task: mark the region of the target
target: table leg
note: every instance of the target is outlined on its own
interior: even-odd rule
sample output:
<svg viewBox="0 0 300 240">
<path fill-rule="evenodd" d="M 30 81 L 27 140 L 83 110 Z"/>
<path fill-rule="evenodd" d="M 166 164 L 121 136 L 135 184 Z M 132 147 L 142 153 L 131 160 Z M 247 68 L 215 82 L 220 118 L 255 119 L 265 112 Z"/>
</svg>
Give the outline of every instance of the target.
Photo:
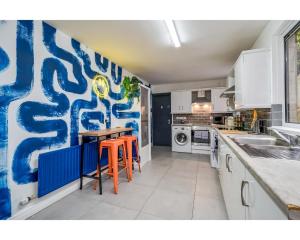
<svg viewBox="0 0 300 240">
<path fill-rule="evenodd" d="M 100 150 L 100 140 L 98 136 L 97 139 L 97 145 L 98 149 L 97 154 L 98 163 L 99 171 L 99 180 L 98 178 L 99 184 L 99 194 L 102 195 L 102 180 L 101 169 L 101 165 Z"/>
<path fill-rule="evenodd" d="M 83 182 L 83 171 L 84 155 L 84 150 L 85 138 L 83 135 L 82 137 L 81 150 L 80 165 L 80 190 L 82 190 Z"/>
</svg>

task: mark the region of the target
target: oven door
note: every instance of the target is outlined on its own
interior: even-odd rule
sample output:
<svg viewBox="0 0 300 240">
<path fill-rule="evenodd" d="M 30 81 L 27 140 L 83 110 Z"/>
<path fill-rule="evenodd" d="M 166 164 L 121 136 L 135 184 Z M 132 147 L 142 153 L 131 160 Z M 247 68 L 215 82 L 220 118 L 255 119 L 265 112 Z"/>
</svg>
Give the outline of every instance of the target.
<svg viewBox="0 0 300 240">
<path fill-rule="evenodd" d="M 210 145 L 210 131 L 208 130 L 192 130 L 192 143 L 195 145 Z"/>
</svg>

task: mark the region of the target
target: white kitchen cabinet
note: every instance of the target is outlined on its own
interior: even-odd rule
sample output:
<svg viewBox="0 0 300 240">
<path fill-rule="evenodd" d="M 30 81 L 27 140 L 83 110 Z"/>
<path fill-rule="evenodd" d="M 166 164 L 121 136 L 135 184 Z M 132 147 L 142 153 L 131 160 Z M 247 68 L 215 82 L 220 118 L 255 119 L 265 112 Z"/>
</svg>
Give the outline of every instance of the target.
<svg viewBox="0 0 300 240">
<path fill-rule="evenodd" d="M 246 218 L 246 210 L 241 201 L 241 184 L 245 177 L 245 168 L 244 166 L 236 156 L 231 152 L 230 152 L 227 158 L 228 171 L 229 171 L 231 175 L 230 188 L 230 202 L 228 211 L 228 215 L 230 219 L 238 220 L 242 220 Z"/>
<path fill-rule="evenodd" d="M 224 141 L 219 136 L 219 157 L 220 165 L 219 174 L 220 182 L 228 215 L 229 219 L 235 219 L 233 220 L 244 219 L 254 220 L 267 219 L 287 219 L 287 217 L 275 203 L 273 200 L 241 162 Z"/>
<path fill-rule="evenodd" d="M 227 110 L 227 99 L 225 98 L 221 98 L 220 95 L 224 92 L 226 88 L 214 88 L 216 89 L 211 89 L 211 94 L 212 108 L 212 112 L 215 113 L 219 113 L 226 112 Z"/>
<path fill-rule="evenodd" d="M 229 219 L 239 220 L 241 219 L 245 219 L 245 214 L 246 214 L 244 206 L 241 203 L 240 196 L 240 191 L 241 183 L 245 176 L 245 168 L 232 152 L 226 145 L 221 143 L 220 148 L 220 160 L 221 162 L 219 174 L 223 195 Z"/>
<path fill-rule="evenodd" d="M 245 182 L 243 191 L 243 195 L 245 199 L 245 204 L 249 206 L 246 209 L 246 219 L 250 219 L 279 220 L 286 220 L 287 216 L 283 212 L 275 203 L 271 198 L 260 185 L 248 170 L 246 168 L 245 177 Z"/>
<path fill-rule="evenodd" d="M 192 113 L 192 95 L 191 91 L 173 91 L 175 92 L 171 92 L 171 112 L 172 114 L 177 113 Z"/>
<path fill-rule="evenodd" d="M 242 52 L 234 66 L 235 86 L 235 104 L 236 109 L 263 108 L 271 107 L 271 51 L 268 49 L 256 49 Z"/>
</svg>

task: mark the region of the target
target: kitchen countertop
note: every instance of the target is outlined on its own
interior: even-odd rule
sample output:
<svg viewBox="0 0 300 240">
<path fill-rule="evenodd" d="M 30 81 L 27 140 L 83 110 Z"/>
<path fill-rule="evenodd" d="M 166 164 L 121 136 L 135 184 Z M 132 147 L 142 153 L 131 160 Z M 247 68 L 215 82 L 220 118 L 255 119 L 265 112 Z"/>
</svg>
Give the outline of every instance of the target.
<svg viewBox="0 0 300 240">
<path fill-rule="evenodd" d="M 283 211 L 287 215 L 289 219 L 300 219 L 300 161 L 280 159 L 268 158 L 263 158 L 251 157 L 235 143 L 229 138 L 232 134 L 225 133 L 221 130 L 217 130 L 220 136 L 223 140 L 231 149 L 260 184 L 270 196 Z"/>
</svg>

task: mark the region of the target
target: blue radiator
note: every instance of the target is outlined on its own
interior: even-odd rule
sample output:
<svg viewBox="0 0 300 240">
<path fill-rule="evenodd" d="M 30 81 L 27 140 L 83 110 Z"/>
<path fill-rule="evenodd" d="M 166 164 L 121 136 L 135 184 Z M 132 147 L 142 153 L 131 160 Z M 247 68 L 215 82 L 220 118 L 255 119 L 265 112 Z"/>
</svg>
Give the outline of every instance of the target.
<svg viewBox="0 0 300 240">
<path fill-rule="evenodd" d="M 80 176 L 80 167 L 81 145 L 71 147 L 40 154 L 38 160 L 38 197 L 41 197 L 79 178 Z M 90 173 L 96 170 L 97 162 L 97 142 L 93 142 L 84 144 L 84 174 Z M 104 150 L 101 160 L 101 166 L 107 165 L 107 150 Z"/>
</svg>

